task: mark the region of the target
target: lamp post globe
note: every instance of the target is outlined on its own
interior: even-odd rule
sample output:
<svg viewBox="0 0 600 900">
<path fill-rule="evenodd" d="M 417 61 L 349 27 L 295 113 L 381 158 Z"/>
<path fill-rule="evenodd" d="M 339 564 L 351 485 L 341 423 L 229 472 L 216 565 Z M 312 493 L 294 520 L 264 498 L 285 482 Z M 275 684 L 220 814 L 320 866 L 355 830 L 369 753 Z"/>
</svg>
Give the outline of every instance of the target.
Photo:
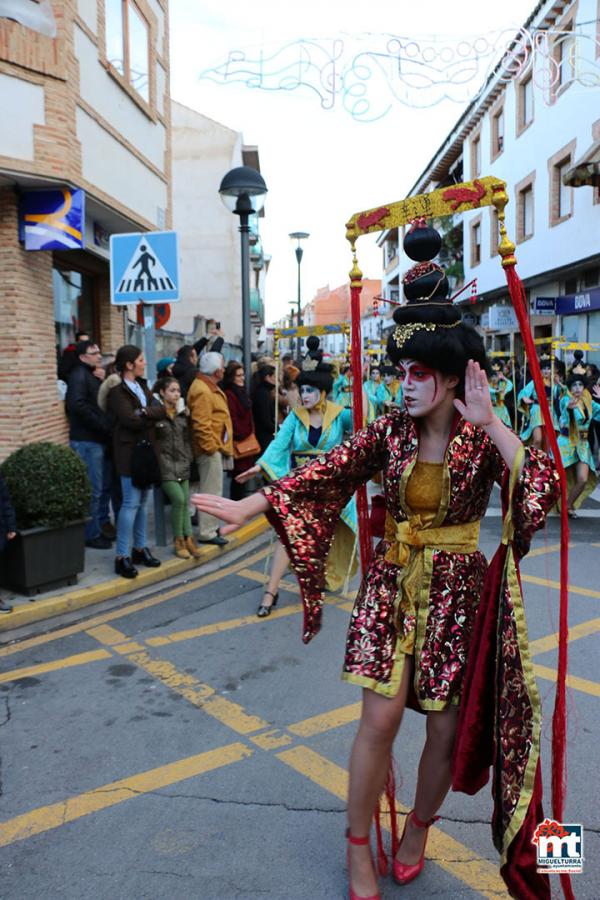
<svg viewBox="0 0 600 900">
<path fill-rule="evenodd" d="M 303 253 L 302 241 L 310 238 L 310 233 L 298 231 L 289 233 L 290 239 L 295 240 L 296 244 L 295 252 L 297 263 L 297 322 L 299 328 L 302 324 L 301 299 L 301 265 Z M 302 358 L 302 340 L 298 335 L 296 345 L 296 354 L 297 362 L 300 366 Z"/>
<path fill-rule="evenodd" d="M 249 216 L 262 210 L 268 189 L 264 180 L 259 171 L 248 166 L 240 166 L 229 171 L 221 181 L 219 192 L 221 199 L 228 210 L 239 217 L 240 222 L 239 229 L 241 242 L 242 325 L 243 359 L 247 385 L 250 385 L 251 365 L 251 340 L 249 238 Z"/>
</svg>

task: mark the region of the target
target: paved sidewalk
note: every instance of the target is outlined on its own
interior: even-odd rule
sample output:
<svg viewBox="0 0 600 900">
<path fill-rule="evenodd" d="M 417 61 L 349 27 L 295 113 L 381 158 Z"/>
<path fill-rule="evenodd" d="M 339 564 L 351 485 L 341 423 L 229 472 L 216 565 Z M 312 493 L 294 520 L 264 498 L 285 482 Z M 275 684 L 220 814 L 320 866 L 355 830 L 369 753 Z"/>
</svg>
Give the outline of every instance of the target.
<svg viewBox="0 0 600 900">
<path fill-rule="evenodd" d="M 227 545 L 223 548 L 213 545 L 202 545 L 203 555 L 199 560 L 185 560 L 174 557 L 172 543 L 162 548 L 151 545 L 153 554 L 162 561 L 160 568 L 150 569 L 138 566 L 139 576 L 134 579 L 126 579 L 114 574 L 114 547 L 108 550 L 93 550 L 85 548 L 85 570 L 79 576 L 77 585 L 67 588 L 63 587 L 30 597 L 2 589 L 1 596 L 14 607 L 13 613 L 0 615 L 0 634 L 15 630 L 23 626 L 42 621 L 123 595 L 163 581 L 190 570 L 196 569 L 246 543 L 269 529 L 269 525 L 263 516 L 229 536 Z M 153 534 L 152 524 L 149 520 L 149 534 Z"/>
</svg>

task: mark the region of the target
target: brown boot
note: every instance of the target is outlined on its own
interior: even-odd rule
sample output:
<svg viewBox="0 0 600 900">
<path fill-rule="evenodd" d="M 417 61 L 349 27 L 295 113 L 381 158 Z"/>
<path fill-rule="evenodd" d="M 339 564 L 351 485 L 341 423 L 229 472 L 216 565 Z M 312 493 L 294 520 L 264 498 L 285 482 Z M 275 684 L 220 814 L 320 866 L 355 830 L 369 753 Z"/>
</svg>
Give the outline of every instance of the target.
<svg viewBox="0 0 600 900">
<path fill-rule="evenodd" d="M 175 554 L 178 558 L 185 559 L 191 559 L 191 555 L 186 546 L 185 538 L 181 537 L 176 537 L 174 544 L 174 550 Z"/>
<path fill-rule="evenodd" d="M 194 540 L 193 536 L 189 536 L 184 538 L 185 546 L 187 550 L 191 555 L 193 557 L 197 559 L 202 557 L 204 555 L 202 549 L 198 547 Z"/>
</svg>

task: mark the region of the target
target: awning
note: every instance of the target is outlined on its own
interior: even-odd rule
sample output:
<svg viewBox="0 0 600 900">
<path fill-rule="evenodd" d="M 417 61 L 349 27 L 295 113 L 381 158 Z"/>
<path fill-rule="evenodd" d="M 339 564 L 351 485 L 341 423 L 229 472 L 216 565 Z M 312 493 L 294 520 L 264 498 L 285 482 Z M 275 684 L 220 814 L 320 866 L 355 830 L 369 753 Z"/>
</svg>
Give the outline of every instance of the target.
<svg viewBox="0 0 600 900">
<path fill-rule="evenodd" d="M 576 162 L 574 166 L 567 171 L 563 177 L 563 181 L 564 185 L 574 187 L 587 186 L 600 187 L 600 140 L 594 142 L 585 154 Z"/>
</svg>

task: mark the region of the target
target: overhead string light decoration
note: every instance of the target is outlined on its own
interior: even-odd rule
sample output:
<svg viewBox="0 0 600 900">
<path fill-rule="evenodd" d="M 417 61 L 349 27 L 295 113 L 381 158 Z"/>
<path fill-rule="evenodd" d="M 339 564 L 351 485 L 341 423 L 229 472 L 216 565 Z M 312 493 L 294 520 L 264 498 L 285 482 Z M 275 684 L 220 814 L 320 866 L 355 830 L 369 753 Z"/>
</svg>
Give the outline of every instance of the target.
<svg viewBox="0 0 600 900">
<path fill-rule="evenodd" d="M 478 36 L 453 37 L 433 36 L 419 38 L 377 33 L 342 34 L 334 38 L 299 39 L 280 46 L 267 45 L 231 50 L 226 60 L 201 72 L 198 78 L 224 85 L 238 83 L 255 90 L 285 92 L 301 91 L 317 97 L 323 110 L 341 108 L 358 121 L 366 123 L 382 119 L 398 105 L 416 108 L 428 108 L 446 100 L 462 104 L 475 100 L 486 88 L 490 77 L 495 73 L 502 84 L 531 72 L 533 83 L 544 102 L 553 103 L 556 88 L 575 82 L 584 88 L 600 87 L 600 43 L 594 22 L 579 23 L 575 31 L 550 28 L 505 29 Z M 562 45 L 562 52 L 557 54 L 557 45 Z"/>
</svg>

